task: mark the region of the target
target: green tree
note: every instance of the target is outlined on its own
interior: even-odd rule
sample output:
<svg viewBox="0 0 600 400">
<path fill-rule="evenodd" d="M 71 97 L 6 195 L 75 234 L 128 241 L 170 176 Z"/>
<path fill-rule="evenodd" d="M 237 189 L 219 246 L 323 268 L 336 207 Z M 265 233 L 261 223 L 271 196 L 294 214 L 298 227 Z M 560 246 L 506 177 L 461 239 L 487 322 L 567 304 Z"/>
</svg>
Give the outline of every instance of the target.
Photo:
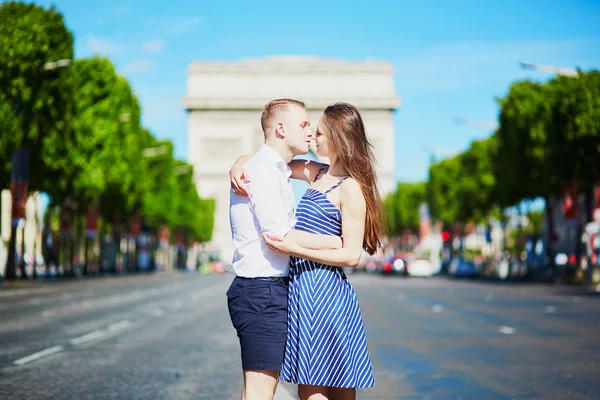
<svg viewBox="0 0 600 400">
<path fill-rule="evenodd" d="M 480 222 L 486 219 L 493 207 L 496 201 L 495 197 L 496 183 L 493 167 L 493 159 L 496 149 L 496 137 L 493 136 L 489 138 L 472 142 L 469 148 L 458 156 L 458 160 L 460 164 L 459 173 L 459 180 L 455 183 L 458 208 L 458 219 L 465 222 L 469 221 Z"/>
<path fill-rule="evenodd" d="M 440 220 L 447 224 L 452 224 L 456 222 L 460 216 L 459 185 L 461 177 L 461 165 L 458 157 L 451 157 L 431 164 L 429 171 L 429 179 L 426 185 L 426 197 L 432 217 Z"/>
<path fill-rule="evenodd" d="M 556 175 L 548 135 L 548 123 L 555 98 L 553 92 L 547 85 L 526 81 L 520 81 L 511 85 L 508 95 L 503 99 L 498 100 L 500 105 L 499 128 L 496 133 L 497 145 L 493 164 L 495 177 L 497 182 L 497 194 L 500 205 L 506 207 L 515 205 L 524 199 L 531 199 L 542 196 L 547 197 L 556 190 Z"/>
<path fill-rule="evenodd" d="M 397 186 L 396 190 L 388 195 L 384 200 L 384 207 L 387 223 L 388 234 L 393 235 L 399 235 L 406 229 L 414 231 L 418 230 L 419 224 L 419 207 L 426 199 L 426 186 L 425 182 L 411 183 L 405 183 L 399 182 Z"/>
<path fill-rule="evenodd" d="M 50 63 L 73 58 L 73 37 L 64 24 L 62 15 L 53 7 L 47 9 L 31 4 L 16 2 L 6 2 L 0 6 L 0 93 L 0 103 L 8 104 L 3 113 L 11 111 L 18 117 L 19 129 L 11 142 L 0 150 L 5 157 L 20 147 L 29 149 L 31 163 L 30 167 L 29 186 L 31 190 L 43 190 L 51 185 L 54 177 L 49 174 L 41 162 L 42 138 L 50 132 L 63 130 L 67 124 L 64 119 L 63 98 L 65 94 L 58 83 L 61 72 L 60 68 L 48 69 Z M 6 277 L 13 280 L 16 276 L 14 256 L 16 240 L 15 235 L 16 229 L 12 228 L 6 271 Z"/>
<path fill-rule="evenodd" d="M 600 71 L 591 71 L 586 73 L 580 73 L 578 77 L 571 77 L 559 76 L 549 83 L 554 93 L 555 101 L 552 111 L 548 129 L 549 133 L 549 146 L 552 150 L 552 163 L 556 171 L 557 179 L 559 184 L 575 183 L 588 197 L 587 219 L 591 218 L 591 194 L 594 186 L 600 182 Z"/>
<path fill-rule="evenodd" d="M 165 149 L 165 151 L 146 157 L 143 161 L 148 179 L 148 189 L 144 191 L 142 201 L 142 215 L 147 225 L 156 229 L 162 224 L 169 224 L 175 221 L 175 208 L 176 204 L 173 194 L 176 190 L 177 183 L 173 172 L 175 161 L 173 157 L 173 144 L 169 141 L 159 141 L 155 139 L 148 144 L 153 148 Z"/>
<path fill-rule="evenodd" d="M 176 176 L 176 182 L 175 211 L 173 215 L 172 226 L 175 230 L 183 231 L 187 237 L 192 237 L 201 242 L 205 242 L 210 240 L 212 236 L 214 209 L 215 204 L 213 200 L 200 198 L 193 180 L 193 170 L 192 166 L 182 161 L 176 160 L 174 169 Z"/>
</svg>

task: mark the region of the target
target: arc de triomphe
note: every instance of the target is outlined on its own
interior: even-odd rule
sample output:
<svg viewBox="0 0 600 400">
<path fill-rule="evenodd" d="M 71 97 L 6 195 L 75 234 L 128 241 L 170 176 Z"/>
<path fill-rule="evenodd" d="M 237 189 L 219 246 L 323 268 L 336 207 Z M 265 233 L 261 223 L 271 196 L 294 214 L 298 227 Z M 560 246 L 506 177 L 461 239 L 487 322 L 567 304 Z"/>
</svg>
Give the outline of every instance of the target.
<svg viewBox="0 0 600 400">
<path fill-rule="evenodd" d="M 393 69 L 390 63 L 370 60 L 361 62 L 324 59 L 312 57 L 278 56 L 232 62 L 193 61 L 188 71 L 187 94 L 181 103 L 188 112 L 188 162 L 194 166 L 196 184 L 201 197 L 216 199 L 216 207 L 213 240 L 209 247 L 221 251 L 222 260 L 227 263 L 231 262 L 232 250 L 228 211 L 229 201 L 229 184 L 228 171 L 233 162 L 241 155 L 255 152 L 264 141 L 259 119 L 267 101 L 278 98 L 294 98 L 305 102 L 311 119 L 311 126 L 315 127 L 324 108 L 338 101 L 350 102 L 361 111 L 378 164 L 378 176 L 382 195 L 393 190 L 394 146 L 394 133 L 393 112 L 401 103 L 395 92 Z"/>
</svg>

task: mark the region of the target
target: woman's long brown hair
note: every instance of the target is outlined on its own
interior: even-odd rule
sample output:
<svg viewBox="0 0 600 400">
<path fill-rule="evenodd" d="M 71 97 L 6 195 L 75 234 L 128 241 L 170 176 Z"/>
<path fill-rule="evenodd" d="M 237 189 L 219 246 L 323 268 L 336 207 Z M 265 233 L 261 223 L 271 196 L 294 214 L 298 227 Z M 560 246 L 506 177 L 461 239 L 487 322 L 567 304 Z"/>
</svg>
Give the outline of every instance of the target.
<svg viewBox="0 0 600 400">
<path fill-rule="evenodd" d="M 363 247 L 369 254 L 373 255 L 381 244 L 381 238 L 383 231 L 382 203 L 377 183 L 377 179 L 374 167 L 375 160 L 372 150 L 372 146 L 367 139 L 363 121 L 359 112 L 354 106 L 346 103 L 337 103 L 326 108 L 324 112 L 322 121 L 332 143 L 339 161 L 353 179 L 359 183 L 366 202 L 366 210 L 365 231 Z"/>
</svg>

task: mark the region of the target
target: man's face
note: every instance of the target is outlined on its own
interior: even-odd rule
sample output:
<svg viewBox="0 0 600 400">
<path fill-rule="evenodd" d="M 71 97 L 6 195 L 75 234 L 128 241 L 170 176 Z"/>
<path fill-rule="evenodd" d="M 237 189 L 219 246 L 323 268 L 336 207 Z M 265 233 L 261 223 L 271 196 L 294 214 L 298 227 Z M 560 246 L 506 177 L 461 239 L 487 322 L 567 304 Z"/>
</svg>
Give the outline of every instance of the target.
<svg viewBox="0 0 600 400">
<path fill-rule="evenodd" d="M 294 105 L 290 105 L 286 114 L 285 121 L 285 126 L 286 130 L 285 137 L 286 142 L 294 155 L 299 155 L 308 153 L 311 141 L 313 137 L 313 133 L 310 127 L 310 124 L 307 112 L 304 108 Z"/>
</svg>

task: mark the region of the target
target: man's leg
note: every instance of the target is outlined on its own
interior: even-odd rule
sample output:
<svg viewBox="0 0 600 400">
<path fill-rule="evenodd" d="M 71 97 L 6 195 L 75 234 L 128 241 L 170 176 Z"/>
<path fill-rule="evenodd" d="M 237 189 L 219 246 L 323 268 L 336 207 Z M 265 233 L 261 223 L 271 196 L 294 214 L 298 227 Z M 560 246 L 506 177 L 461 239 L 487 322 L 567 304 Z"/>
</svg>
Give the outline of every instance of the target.
<svg viewBox="0 0 600 400">
<path fill-rule="evenodd" d="M 249 370 L 244 372 L 244 387 L 242 399 L 245 400 L 272 400 L 274 396 L 278 381 L 280 371 L 274 370 Z"/>
<path fill-rule="evenodd" d="M 242 399 L 247 400 L 272 400 L 274 395 L 283 361 L 285 342 L 287 334 L 287 287 L 267 281 L 236 278 L 227 293 L 230 316 L 240 341 L 242 368 L 244 372 L 244 387 Z"/>
</svg>

